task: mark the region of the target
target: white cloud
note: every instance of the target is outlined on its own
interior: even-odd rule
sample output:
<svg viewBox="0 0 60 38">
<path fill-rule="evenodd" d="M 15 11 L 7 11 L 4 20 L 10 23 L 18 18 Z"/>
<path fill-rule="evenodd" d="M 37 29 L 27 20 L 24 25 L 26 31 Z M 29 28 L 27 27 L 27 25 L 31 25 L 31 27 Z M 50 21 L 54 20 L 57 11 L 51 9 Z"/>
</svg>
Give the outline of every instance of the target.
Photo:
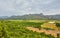
<svg viewBox="0 0 60 38">
<path fill-rule="evenodd" d="M 60 10 L 60 1 L 58 0 L 0 0 L 0 13 L 3 15 L 8 15 L 8 14 L 12 15 L 17 14 L 21 14 L 19 15 L 23 14 L 36 13 L 41 13 L 41 12 L 49 14 L 49 13 L 52 14 L 52 12 L 56 13 L 60 13 L 59 8 Z"/>
</svg>

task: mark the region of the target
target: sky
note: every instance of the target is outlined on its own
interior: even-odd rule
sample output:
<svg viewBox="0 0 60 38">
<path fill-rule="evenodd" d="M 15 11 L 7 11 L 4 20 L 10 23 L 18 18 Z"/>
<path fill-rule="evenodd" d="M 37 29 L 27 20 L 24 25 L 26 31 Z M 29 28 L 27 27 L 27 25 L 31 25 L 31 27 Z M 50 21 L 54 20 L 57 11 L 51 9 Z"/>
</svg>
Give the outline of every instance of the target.
<svg viewBox="0 0 60 38">
<path fill-rule="evenodd" d="M 43 13 L 47 15 L 58 14 L 60 14 L 60 0 L 0 0 L 0 16 L 5 16 L 18 15 L 31 14 L 38 14 Z"/>
</svg>

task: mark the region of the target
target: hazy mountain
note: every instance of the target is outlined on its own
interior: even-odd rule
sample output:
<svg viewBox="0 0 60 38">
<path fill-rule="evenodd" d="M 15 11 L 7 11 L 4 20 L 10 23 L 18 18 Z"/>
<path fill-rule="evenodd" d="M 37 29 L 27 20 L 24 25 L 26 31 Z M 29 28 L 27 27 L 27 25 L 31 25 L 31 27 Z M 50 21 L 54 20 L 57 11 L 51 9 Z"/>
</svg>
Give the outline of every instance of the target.
<svg viewBox="0 0 60 38">
<path fill-rule="evenodd" d="M 3 17 L 2 18 L 5 19 L 12 19 L 19 20 L 17 19 L 24 20 L 36 20 L 34 19 L 39 20 L 46 20 L 47 19 L 52 20 L 56 20 L 54 19 L 59 20 L 60 18 L 60 14 L 52 15 L 43 15 L 43 13 L 39 13 L 41 14 L 29 14 L 20 16 L 16 16 L 14 15 L 10 17 L 5 17 L 7 16 Z M 1 19 L 1 18 L 0 18 L 0 19 Z"/>
</svg>

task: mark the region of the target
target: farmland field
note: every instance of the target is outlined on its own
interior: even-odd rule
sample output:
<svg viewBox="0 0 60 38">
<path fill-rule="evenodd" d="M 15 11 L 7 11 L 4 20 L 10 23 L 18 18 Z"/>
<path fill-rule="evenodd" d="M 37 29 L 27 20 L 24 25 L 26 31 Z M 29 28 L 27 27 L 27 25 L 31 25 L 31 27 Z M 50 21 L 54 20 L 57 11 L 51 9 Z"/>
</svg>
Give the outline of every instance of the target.
<svg viewBox="0 0 60 38">
<path fill-rule="evenodd" d="M 53 20 L 56 21 L 56 25 L 54 26 L 54 24 L 52 24 L 52 28 L 50 28 L 50 26 L 47 28 L 48 25 L 45 26 L 45 27 L 41 27 L 41 25 L 44 25 L 45 23 L 50 22 L 45 20 L 4 20 L 4 21 L 1 20 L 0 22 L 0 38 L 60 38 L 59 33 L 57 34 L 57 37 L 54 36 L 54 35 L 51 35 L 51 34 L 45 34 L 45 32 L 40 32 L 41 31 L 41 29 L 43 29 L 46 30 L 46 33 L 48 31 L 50 32 L 50 29 L 52 32 L 53 33 L 53 31 L 57 31 L 60 32 L 59 28 L 60 29 L 60 21 Z M 30 29 L 28 29 L 26 27 L 31 27 Z M 36 31 L 36 29 L 39 30 L 39 32 Z M 53 28 L 56 28 L 56 29 Z M 58 30 L 55 30 L 58 29 Z M 35 30 L 35 31 L 32 31 Z M 46 27 L 46 28 L 45 27 Z M 32 28 L 32 29 L 31 28 Z M 31 29 L 31 30 L 30 29 Z M 43 31 L 43 30 L 42 30 Z M 57 32 L 56 32 L 57 33 Z M 56 35 L 56 34 L 55 35 Z"/>
</svg>

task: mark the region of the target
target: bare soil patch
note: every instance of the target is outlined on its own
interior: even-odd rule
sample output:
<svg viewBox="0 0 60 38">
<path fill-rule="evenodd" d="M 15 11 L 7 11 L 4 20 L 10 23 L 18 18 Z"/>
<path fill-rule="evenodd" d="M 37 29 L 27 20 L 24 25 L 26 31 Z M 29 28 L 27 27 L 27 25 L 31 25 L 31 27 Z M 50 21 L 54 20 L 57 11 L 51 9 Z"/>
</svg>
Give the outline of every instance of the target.
<svg viewBox="0 0 60 38">
<path fill-rule="evenodd" d="M 59 31 L 53 30 L 52 30 L 40 29 L 32 27 L 25 27 L 29 30 L 33 30 L 31 31 L 41 33 L 43 32 L 48 35 L 50 34 L 55 37 L 57 37 L 57 35 Z"/>
</svg>

